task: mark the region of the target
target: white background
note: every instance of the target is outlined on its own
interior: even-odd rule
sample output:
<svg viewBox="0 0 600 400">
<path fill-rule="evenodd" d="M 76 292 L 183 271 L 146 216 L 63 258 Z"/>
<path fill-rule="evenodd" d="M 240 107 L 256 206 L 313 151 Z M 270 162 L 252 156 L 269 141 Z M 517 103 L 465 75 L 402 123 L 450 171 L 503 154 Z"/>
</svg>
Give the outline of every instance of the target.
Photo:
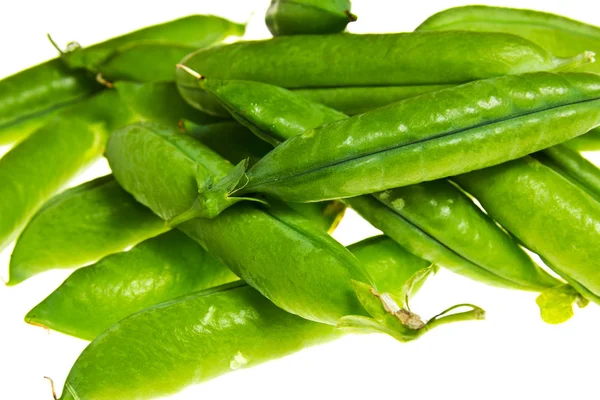
<svg viewBox="0 0 600 400">
<path fill-rule="evenodd" d="M 575 318 L 563 325 L 552 326 L 541 323 L 535 303 L 536 294 L 491 288 L 443 271 L 430 281 L 413 304 L 413 309 L 427 318 L 448 305 L 465 302 L 477 303 L 488 311 L 487 320 L 446 326 L 432 332 L 416 342 L 403 344 L 383 335 L 348 336 L 333 343 L 305 350 L 295 355 L 227 375 L 172 396 L 176 399 L 232 399 L 251 398 L 274 399 L 334 398 L 359 399 L 375 398 L 526 399 L 599 398 L 597 362 L 599 358 L 600 310 L 595 304 L 577 312 Z M 59 44 L 74 40 L 86 45 L 148 25 L 195 13 L 211 13 L 239 21 L 250 20 L 246 38 L 260 38 L 269 36 L 262 19 L 269 1 L 228 0 L 162 1 L 114 1 L 90 2 L 59 0 L 49 1 L 4 1 L 0 15 L 0 78 L 55 56 L 56 52 L 44 37 L 49 31 Z M 71 366 L 87 342 L 24 324 L 23 316 L 67 277 L 68 270 L 43 274 L 12 288 L 0 287 L 0 399 L 51 399 L 49 387 L 43 376 L 48 375 L 55 379 L 59 391 Z M 468 4 L 462 1 L 415 1 L 353 0 L 353 11 L 360 19 L 349 26 L 352 33 L 411 31 L 430 14 L 452 6 Z M 600 15 L 595 1 L 521 1 L 488 1 L 486 4 L 538 9 L 558 13 L 600 26 Z M 346 245 L 378 232 L 349 212 L 334 236 Z M 107 173 L 107 166 L 101 161 L 73 184 Z M 8 251 L 0 256 L 0 276 L 7 277 Z"/>
</svg>

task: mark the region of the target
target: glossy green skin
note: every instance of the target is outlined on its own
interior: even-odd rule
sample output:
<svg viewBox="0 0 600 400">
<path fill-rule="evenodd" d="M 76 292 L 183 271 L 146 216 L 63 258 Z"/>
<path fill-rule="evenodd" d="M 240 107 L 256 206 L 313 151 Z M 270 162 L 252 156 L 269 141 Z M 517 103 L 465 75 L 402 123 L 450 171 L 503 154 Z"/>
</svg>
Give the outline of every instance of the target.
<svg viewBox="0 0 600 400">
<path fill-rule="evenodd" d="M 240 123 L 249 129 L 262 139 L 273 145 L 279 144 L 281 140 L 293 137 L 304 132 L 307 126 L 316 127 L 331 122 L 347 118 L 344 114 L 325 106 L 308 101 L 302 97 L 290 95 L 288 90 L 264 83 L 248 81 L 223 81 L 206 78 L 199 81 L 200 87 L 217 98 L 226 110 Z M 292 118 L 284 118 L 288 115 L 297 115 L 302 116 L 302 121 L 296 121 Z"/>
<path fill-rule="evenodd" d="M 272 0 L 265 16 L 265 22 L 269 30 L 273 36 L 290 35 L 323 34 L 338 33 L 344 31 L 348 23 L 356 20 L 356 17 L 350 13 L 351 5 L 349 0 Z"/>
<path fill-rule="evenodd" d="M 114 50 L 135 42 L 154 40 L 164 40 L 172 43 L 185 44 L 199 48 L 205 47 L 215 44 L 232 35 L 240 36 L 244 33 L 245 27 L 222 18 L 208 15 L 191 15 L 186 17 L 151 26 L 87 47 L 75 49 L 62 55 L 64 61 L 70 68 L 85 68 L 98 73 L 97 68 L 110 57 Z"/>
<path fill-rule="evenodd" d="M 579 152 L 584 151 L 596 151 L 600 150 L 600 129 L 596 128 L 583 135 L 576 138 L 568 141 L 563 144 L 574 150 Z"/>
<path fill-rule="evenodd" d="M 143 242 L 126 252 L 110 255 L 96 263 L 76 271 L 49 296 L 29 312 L 25 318 L 28 323 L 45 327 L 87 340 L 91 340 L 122 319 L 153 305 L 187 294 L 236 280 L 238 279 L 232 272 L 181 232 L 174 230 Z"/>
<path fill-rule="evenodd" d="M 533 10 L 480 6 L 466 6 L 447 9 L 430 17 L 418 27 L 416 31 L 437 31 L 454 30 L 509 33 L 523 37 L 537 44 L 557 56 L 571 56 L 577 52 L 588 51 L 593 51 L 600 55 L 600 28 L 561 16 Z M 600 72 L 600 64 L 592 63 L 583 66 L 578 70 L 590 72 Z"/>
<path fill-rule="evenodd" d="M 121 99 L 143 119 L 153 121 L 170 126 L 177 126 L 182 119 L 192 121 L 197 124 L 211 124 L 223 121 L 223 119 L 207 115 L 191 107 L 185 103 L 179 94 L 175 85 L 173 82 L 152 82 L 140 83 L 136 82 L 118 81 L 114 85 Z"/>
<path fill-rule="evenodd" d="M 264 82 L 291 89 L 366 87 L 375 86 L 414 86 L 460 84 L 474 80 L 509 74 L 555 69 L 575 61 L 557 59 L 533 43 L 513 35 L 470 32 L 434 32 L 367 35 L 310 35 L 277 37 L 269 40 L 236 43 L 197 51 L 184 58 L 182 63 L 197 72 L 209 78 L 246 80 Z M 180 68 L 176 75 L 178 87 L 185 100 L 194 107 L 213 114 L 225 114 L 215 99 L 200 89 L 195 78 Z"/>
<path fill-rule="evenodd" d="M 265 156 L 247 172 L 247 183 L 236 195 L 260 192 L 276 196 L 288 202 L 308 202 L 355 196 L 446 177 L 497 164 L 555 145 L 582 134 L 600 124 L 600 77 L 594 74 L 574 73 L 534 73 L 478 81 L 405 100 L 364 114 L 328 124 L 290 139 Z"/>
<path fill-rule="evenodd" d="M 88 78 L 84 72 L 69 70 L 60 59 L 54 59 L 30 68 L 0 80 L 0 145 L 15 143 L 23 139 L 45 124 L 55 115 L 57 110 L 81 101 L 89 97 L 101 89 L 100 84 Z"/>
<path fill-rule="evenodd" d="M 600 253 L 600 248 L 594 244 L 600 241 L 600 203 L 587 193 L 557 172 L 531 157 L 527 157 L 459 176 L 453 178 L 462 187 L 477 198 L 489 215 L 509 231 L 527 247 L 541 256 L 547 265 L 564 278 L 588 299 L 596 302 L 600 302 L 600 280 L 598 276 Z"/>
<path fill-rule="evenodd" d="M 110 130 L 131 121 L 134 117 L 127 108 L 122 105 L 115 92 L 104 92 L 66 111 L 8 152 L 0 161 L 0 229 L 0 250 L 8 245 L 19 233 L 27 222 L 48 199 L 62 188 L 76 175 L 101 156 Z"/>
<path fill-rule="evenodd" d="M 354 294 L 350 279 L 371 283 L 357 260 L 332 238 L 306 219 L 285 206 L 273 203 L 267 210 L 248 203 L 230 208 L 215 219 L 193 219 L 179 226 L 182 231 L 198 242 L 242 278 L 281 308 L 314 321 L 334 324 L 344 315 L 365 313 Z M 106 155 L 116 178 L 123 187 L 162 218 L 168 219 L 190 208 L 197 197 L 196 181 L 199 170 L 207 169 L 215 177 L 227 172 L 232 166 L 193 139 L 187 140 L 173 132 L 155 125 L 137 124 L 113 133 L 108 143 Z M 132 148 L 145 150 L 132 153 Z M 198 180 L 202 185 L 207 180 L 203 178 Z M 286 271 L 285 276 L 280 273 L 283 267 Z M 155 160 L 162 160 L 156 167 Z M 315 271 L 315 266 L 323 267 Z"/>
<path fill-rule="evenodd" d="M 84 350 L 69 374 L 61 400 L 122 398 L 142 400 L 174 393 L 189 385 L 208 380 L 241 367 L 248 367 L 289 354 L 309 346 L 339 337 L 341 333 L 330 326 L 311 322 L 288 313 L 275 306 L 252 288 L 242 282 L 194 294 L 147 309 L 123 320 L 101 335 Z M 366 269 L 383 284 L 388 292 L 400 291 L 405 282 L 416 272 L 427 265 L 385 237 L 375 237 L 348 247 L 364 265 Z"/>
<path fill-rule="evenodd" d="M 540 290 L 555 286 L 560 283 L 534 264 L 524 251 L 490 219 L 461 191 L 444 179 L 394 189 L 370 195 L 347 199 L 348 203 L 374 226 L 420 257 L 464 275 L 497 286 L 534 290 Z M 231 114 L 241 122 L 253 124 L 258 134 L 276 143 L 283 141 L 328 122 L 348 118 L 339 112 L 309 101 L 287 90 L 267 84 L 247 81 L 216 81 L 206 78 L 201 83 L 206 90 L 214 94 Z"/>
<path fill-rule="evenodd" d="M 137 201 L 149 208 L 162 219 L 169 220 L 189 209 L 192 205 L 200 188 L 208 188 L 214 180 L 225 175 L 233 165 L 218 154 L 190 136 L 167 128 L 157 124 L 146 123 L 132 125 L 116 131 L 111 136 L 106 149 L 106 156 L 116 179 L 123 188 L 134 196 Z"/>
<path fill-rule="evenodd" d="M 195 45 L 189 44 L 174 43 L 167 41 L 144 41 L 140 42 L 134 42 L 119 48 L 110 54 L 96 69 L 101 74 L 103 78 L 109 81 L 122 80 L 126 81 L 143 82 L 173 81 L 175 76 L 175 65 L 185 56 L 196 49 Z"/>
<path fill-rule="evenodd" d="M 106 255 L 120 251 L 132 245 L 168 230 L 163 221 L 146 208 L 132 199 L 130 195 L 120 188 L 112 176 L 105 176 L 66 191 L 50 200 L 32 219 L 18 239 L 12 254 L 9 267 L 11 284 L 16 284 L 38 273 L 57 268 L 74 268 L 90 263 Z"/>
<path fill-rule="evenodd" d="M 600 201 L 600 170 L 592 163 L 586 159 L 577 152 L 572 150 L 568 146 L 560 145 L 545 150 L 542 154 L 533 155 L 541 162 L 549 166 L 569 179 Z"/>
</svg>

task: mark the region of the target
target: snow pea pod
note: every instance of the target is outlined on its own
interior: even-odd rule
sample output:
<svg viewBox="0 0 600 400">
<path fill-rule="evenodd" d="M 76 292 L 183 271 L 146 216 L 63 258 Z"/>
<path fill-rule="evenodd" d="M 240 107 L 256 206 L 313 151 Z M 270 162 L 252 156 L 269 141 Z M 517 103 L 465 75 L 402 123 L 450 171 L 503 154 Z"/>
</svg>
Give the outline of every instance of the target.
<svg viewBox="0 0 600 400">
<path fill-rule="evenodd" d="M 113 55 L 114 50 L 132 43 L 155 40 L 161 40 L 179 44 L 194 46 L 202 48 L 218 43 L 230 36 L 241 36 L 244 32 L 245 26 L 219 17 L 208 15 L 192 15 L 151 26 L 87 47 L 72 46 L 72 50 L 62 53 L 61 58 L 71 68 L 77 68 L 87 69 L 95 73 L 100 72 L 97 68 Z"/>
<path fill-rule="evenodd" d="M 362 323 L 364 329 L 378 329 L 389 333 L 402 340 L 423 333 L 426 326 L 420 325 L 416 328 L 405 325 L 408 321 L 401 319 L 408 315 L 381 313 L 382 303 L 370 290 L 372 282 L 357 260 L 344 248 L 312 223 L 283 204 L 271 201 L 268 210 L 251 203 L 241 203 L 223 212 L 219 217 L 211 219 L 192 219 L 178 226 L 184 232 L 231 269 L 235 273 L 283 309 L 314 321 L 334 324 L 357 313 L 359 320 L 352 319 L 350 323 Z M 123 187 L 165 220 L 190 208 L 196 199 L 198 187 L 205 185 L 215 177 L 234 169 L 232 165 L 216 159 L 216 154 L 210 154 L 205 147 L 189 138 L 178 137 L 176 132 L 151 124 L 136 124 L 114 132 L 109 141 L 106 154 L 114 174 Z M 461 314 L 466 319 L 480 317 L 479 308 Z M 131 148 L 145 149 L 132 156 Z M 151 167 L 156 159 L 162 160 L 159 167 Z M 314 265 L 327 266 L 316 271 Z M 285 276 L 280 275 L 283 267 L 286 271 Z M 265 253 L 264 248 L 273 249 Z"/>
<path fill-rule="evenodd" d="M 273 36 L 290 35 L 323 34 L 338 33 L 344 31 L 348 23 L 358 20 L 356 16 L 350 12 L 351 6 L 350 0 L 272 0 L 267 11 L 265 18 L 265 22 L 269 30 Z"/>
<path fill-rule="evenodd" d="M 106 91 L 64 112 L 10 151 L 0 161 L 0 229 L 0 250 L 8 245 L 18 234 L 27 222 L 48 199 L 67 184 L 71 179 L 101 155 L 110 131 L 129 122 L 135 118 L 127 107 L 120 103 L 117 93 Z"/>
<path fill-rule="evenodd" d="M 599 248 L 593 244 L 600 240 L 600 203 L 582 189 L 560 174 L 531 157 L 526 157 L 496 166 L 468 173 L 452 178 L 463 188 L 476 197 L 488 213 L 493 218 L 516 237 L 527 247 L 541 256 L 545 263 L 588 299 L 600 303 L 600 282 L 598 275 Z"/>
<path fill-rule="evenodd" d="M 600 52 L 600 28 L 578 21 L 554 14 L 532 10 L 474 5 L 468 6 L 451 8 L 440 12 L 430 17 L 419 26 L 415 31 L 438 31 L 455 30 L 485 32 L 496 32 L 514 34 L 525 38 L 560 57 L 569 56 L 580 51 Z M 600 65 L 593 63 L 580 66 L 578 71 L 595 72 L 600 72 Z"/>
<path fill-rule="evenodd" d="M 17 241 L 9 264 L 10 284 L 16 284 L 38 273 L 57 268 L 72 268 L 90 263 L 108 254 L 120 251 L 131 245 L 154 236 L 168 229 L 162 220 L 140 204 L 135 202 L 128 193 L 122 190 L 111 176 L 105 176 L 66 191 L 47 202 L 31 220 Z"/>
<path fill-rule="evenodd" d="M 122 319 L 134 313 L 156 304 L 187 294 L 236 280 L 236 276 L 227 268 L 181 232 L 174 230 L 142 242 L 127 252 L 110 255 L 92 265 L 77 270 L 57 289 L 27 314 L 25 321 L 31 324 L 42 326 L 84 339 L 91 340 Z"/>
<path fill-rule="evenodd" d="M 342 334 L 330 326 L 309 321 L 288 313 L 275 306 L 256 291 L 241 281 L 194 294 L 155 306 L 122 320 L 91 343 L 79 357 L 69 374 L 62 395 L 61 400 L 113 398 L 149 399 L 174 393 L 189 385 L 196 384 L 241 368 L 245 368 L 295 352 L 309 346 L 338 338 Z M 372 276 L 378 276 L 393 291 L 399 291 L 414 274 L 428 265 L 385 237 L 377 237 L 349 246 L 349 250 L 360 260 Z"/>
<path fill-rule="evenodd" d="M 446 180 L 438 180 L 389 190 L 378 193 L 346 199 L 347 203 L 372 224 L 413 253 L 429 261 L 480 281 L 499 286 L 530 290 L 541 290 L 561 284 L 534 264 L 518 244 L 481 211 L 472 201 L 457 188 Z M 248 125 L 260 136 L 276 144 L 328 122 L 348 118 L 337 111 L 312 102 L 288 90 L 264 83 L 245 81 L 217 81 L 205 78 L 202 83 L 203 89 L 214 95 L 237 120 Z"/>
<path fill-rule="evenodd" d="M 241 42 L 199 50 L 187 56 L 181 63 L 203 75 L 217 79 L 234 79 L 264 82 L 291 89 L 338 88 L 334 96 L 339 97 L 341 88 L 361 88 L 377 86 L 409 88 L 413 86 L 460 84 L 475 80 L 509 74 L 560 69 L 591 61 L 592 53 L 583 53 L 570 59 L 558 59 L 536 45 L 522 38 L 512 35 L 493 33 L 465 32 L 426 32 L 416 33 L 354 35 L 350 34 L 286 36 L 261 41 Z M 195 78 L 180 69 L 176 75 L 177 86 L 185 100 L 194 107 L 216 115 L 227 115 L 215 99 L 201 90 Z M 414 94 L 414 90 L 409 89 L 407 93 Z M 316 64 L 313 60 L 325 60 Z"/>
<path fill-rule="evenodd" d="M 244 174 L 236 171 L 229 176 L 228 181 L 239 179 L 239 183 L 233 194 L 265 193 L 290 202 L 307 202 L 350 197 L 441 178 L 501 163 L 560 143 L 584 133 L 600 124 L 600 77 L 594 74 L 578 73 L 534 73 L 482 80 L 404 100 L 376 110 L 314 129 L 286 141 L 264 157 Z"/>
</svg>

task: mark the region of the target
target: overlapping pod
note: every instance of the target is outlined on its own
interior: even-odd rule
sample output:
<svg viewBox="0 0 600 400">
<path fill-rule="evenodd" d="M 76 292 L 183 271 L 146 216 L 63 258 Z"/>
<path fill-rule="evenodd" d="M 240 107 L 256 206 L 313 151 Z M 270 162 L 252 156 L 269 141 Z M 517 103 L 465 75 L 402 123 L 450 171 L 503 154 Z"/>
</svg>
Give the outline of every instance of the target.
<svg viewBox="0 0 600 400">
<path fill-rule="evenodd" d="M 91 340 L 122 319 L 134 313 L 156 304 L 187 294 L 236 280 L 236 276 L 227 268 L 181 232 L 175 230 L 144 241 L 126 252 L 109 255 L 96 263 L 76 271 L 52 293 L 25 316 L 26 322 L 58 331 L 87 340 Z"/>
<path fill-rule="evenodd" d="M 164 58 L 165 52 L 169 52 L 174 57 L 183 54 L 183 50 L 174 51 L 182 46 L 204 47 L 218 42 L 230 35 L 242 35 L 244 27 L 221 18 L 210 16 L 194 15 L 143 29 L 85 48 L 77 47 L 65 53 L 59 58 L 41 64 L 0 80 L 0 145 L 16 143 L 47 123 L 61 109 L 88 98 L 103 87 L 91 76 L 86 74 L 83 68 L 96 72 L 101 72 L 106 69 L 109 75 L 119 72 L 119 77 L 124 76 L 131 77 L 133 72 L 136 78 L 147 79 L 150 72 L 162 71 L 169 67 L 169 79 L 172 79 L 172 66 L 178 58 Z M 133 42 L 161 40 L 162 46 L 161 53 L 157 54 L 157 47 L 149 44 L 129 48 Z M 142 64 L 124 70 L 121 66 L 133 58 L 146 61 Z M 156 75 L 151 78 L 156 81 Z"/>
<path fill-rule="evenodd" d="M 85 103 L 79 104 L 55 117 L 53 121 L 39 130 L 15 147 L 0 160 L 0 243 L 0 249 L 4 248 L 14 239 L 37 210 L 53 195 L 61 189 L 74 177 L 102 154 L 110 131 L 133 120 L 135 116 L 119 99 L 116 93 L 107 91 L 88 99 Z"/>
<path fill-rule="evenodd" d="M 341 333 L 330 326 L 309 321 L 288 313 L 275 306 L 256 291 L 242 282 L 238 282 L 184 297 L 149 308 L 121 321 L 93 341 L 80 356 L 68 376 L 61 400 L 113 397 L 147 399 L 174 393 L 189 385 L 201 382 L 240 368 L 245 368 L 298 351 L 305 347 L 337 338 Z M 427 267 L 427 263 L 415 257 L 387 238 L 379 236 L 349 246 L 349 250 L 357 257 L 372 276 L 391 293 L 403 291 L 403 287 L 416 273 Z"/>
<path fill-rule="evenodd" d="M 344 316 L 343 325 L 352 326 L 360 325 L 365 329 L 378 329 L 389 333 L 404 341 L 421 333 L 426 328 L 414 329 L 405 325 L 400 316 L 385 313 L 379 299 L 368 290 L 373 283 L 356 259 L 323 231 L 284 205 L 273 201 L 267 209 L 248 203 L 240 204 L 230 208 L 216 219 L 194 219 L 178 226 L 182 231 L 199 243 L 249 284 L 254 287 L 283 309 L 314 321 L 336 325 Z M 169 219 L 190 208 L 197 197 L 198 186 L 211 185 L 215 178 L 228 172 L 233 166 L 190 138 L 151 124 L 136 124 L 112 134 L 107 147 L 107 157 L 116 178 L 123 187 L 164 219 Z M 466 319 L 479 317 L 478 308 L 460 315 Z M 285 277 L 280 273 L 286 264 Z M 161 160 L 160 167 L 154 163 L 157 159 Z M 143 151 L 131 152 L 132 147 Z M 262 250 L 267 247 L 273 250 L 268 252 Z M 316 264 L 324 267 L 315 269 Z M 357 314 L 358 320 L 351 316 Z"/>
<path fill-rule="evenodd" d="M 457 188 L 446 180 L 439 180 L 388 190 L 383 192 L 347 199 L 348 203 L 372 224 L 413 253 L 429 261 L 488 284 L 530 290 L 543 290 L 561 283 L 536 266 L 511 237 L 507 235 L 466 196 Z M 217 97 L 234 118 L 247 125 L 259 136 L 272 143 L 276 144 L 329 122 L 348 118 L 342 114 L 321 104 L 314 103 L 288 90 L 267 84 L 247 81 L 219 81 L 206 78 L 201 82 L 203 89 Z"/>
<path fill-rule="evenodd" d="M 594 74 L 578 73 L 533 73 L 478 81 L 404 100 L 361 115 L 330 123 L 289 139 L 265 156 L 244 174 L 237 170 L 229 175 L 226 182 L 239 181 L 226 200 L 231 201 L 238 195 L 261 193 L 272 195 L 289 202 L 308 202 L 350 197 L 441 178 L 501 163 L 560 143 L 584 133 L 600 124 L 600 77 Z M 217 190 L 213 190 L 205 195 L 209 200 Z"/>
<path fill-rule="evenodd" d="M 68 190 L 48 201 L 32 219 L 19 237 L 12 253 L 9 268 L 10 284 L 14 285 L 38 273 L 57 268 L 73 268 L 93 262 L 106 255 L 123 250 L 132 245 L 168 230 L 163 221 L 146 208 L 133 200 L 129 194 L 122 190 L 111 176 L 105 176 Z"/>
<path fill-rule="evenodd" d="M 549 13 L 532 10 L 485 6 L 476 5 L 451 8 L 440 12 L 430 17 L 419 26 L 415 31 L 423 32 L 456 30 L 482 32 L 494 32 L 514 34 L 525 38 L 537 44 L 548 51 L 557 56 L 569 56 L 577 52 L 584 51 L 600 52 L 600 28 L 561 16 Z M 599 132 L 596 131 L 571 141 L 568 145 L 574 148 L 582 150 L 598 150 L 600 146 Z M 600 72 L 600 63 L 588 63 L 577 67 L 577 71 Z"/>
<path fill-rule="evenodd" d="M 591 195 L 560 173 L 531 157 L 527 157 L 452 178 L 463 188 L 478 199 L 489 215 L 509 231 L 527 247 L 541 256 L 544 262 L 580 292 L 586 298 L 596 302 L 600 301 L 600 281 L 598 277 L 599 260 L 598 247 L 594 244 L 600 241 L 600 203 Z"/>
<path fill-rule="evenodd" d="M 351 13 L 351 4 L 349 0 L 272 0 L 267 11 L 265 18 L 265 22 L 269 30 L 273 36 L 290 35 L 323 34 L 338 33 L 344 31 L 348 23 L 356 21 L 357 17 Z"/>
<path fill-rule="evenodd" d="M 533 43 L 513 35 L 494 33 L 462 32 L 433 32 L 429 33 L 402 33 L 398 34 L 285 36 L 261 41 L 241 42 L 197 51 L 184 58 L 181 63 L 202 75 L 217 79 L 234 79 L 264 82 L 299 91 L 310 97 L 313 90 L 321 102 L 335 108 L 327 99 L 355 110 L 370 109 L 420 93 L 436 90 L 444 86 L 461 84 L 478 79 L 536 71 L 546 71 L 570 67 L 591 61 L 591 53 L 583 53 L 570 59 L 558 59 Z M 209 113 L 227 115 L 216 99 L 202 91 L 195 78 L 180 69 L 177 74 L 178 87 L 185 100 L 193 106 Z M 368 105 L 361 97 L 362 93 L 368 96 Z M 345 107 L 339 110 L 348 113 Z"/>
</svg>

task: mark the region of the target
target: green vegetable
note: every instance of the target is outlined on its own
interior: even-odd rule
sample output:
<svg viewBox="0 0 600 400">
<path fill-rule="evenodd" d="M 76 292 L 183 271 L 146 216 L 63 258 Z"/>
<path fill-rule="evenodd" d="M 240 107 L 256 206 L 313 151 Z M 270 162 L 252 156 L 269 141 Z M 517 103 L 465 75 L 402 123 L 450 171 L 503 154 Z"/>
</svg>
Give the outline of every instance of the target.
<svg viewBox="0 0 600 400">
<path fill-rule="evenodd" d="M 0 160 L 0 228 L 0 249 L 4 248 L 15 238 L 38 209 L 54 194 L 61 189 L 76 175 L 101 156 L 110 131 L 131 121 L 134 117 L 127 107 L 120 103 L 117 94 L 113 92 L 104 92 L 83 103 L 79 104 L 55 117 L 52 121 L 15 147 Z"/>
<path fill-rule="evenodd" d="M 338 33 L 343 31 L 348 23 L 358 20 L 356 16 L 350 12 L 351 5 L 349 0 L 272 0 L 265 16 L 265 22 L 269 30 L 274 36 L 287 35 L 318 34 Z"/>
<path fill-rule="evenodd" d="M 295 90 L 320 90 L 320 96 L 326 96 L 322 88 L 336 88 L 332 95 L 338 100 L 347 88 L 355 95 L 361 93 L 360 88 L 383 87 L 401 87 L 400 93 L 415 95 L 414 86 L 424 87 L 425 91 L 431 91 L 427 86 L 456 85 L 479 79 L 535 71 L 544 71 L 568 68 L 591 61 L 591 54 L 583 53 L 573 58 L 558 59 L 533 43 L 513 35 L 489 33 L 463 32 L 434 32 L 367 35 L 332 35 L 286 36 L 260 41 L 242 42 L 200 50 L 188 55 L 181 63 L 202 75 L 210 78 L 227 80 L 234 79 L 264 82 Z M 180 69 L 176 75 L 178 87 L 185 100 L 194 107 L 214 115 L 227 115 L 216 99 L 202 91 L 194 77 Z M 352 103 L 352 109 L 369 106 L 356 98 Z M 386 101 L 390 100 L 389 92 L 385 92 Z"/>
<path fill-rule="evenodd" d="M 105 176 L 68 190 L 53 198 L 45 204 L 29 223 L 17 241 L 10 262 L 10 284 L 16 284 L 38 273 L 57 268 L 73 268 L 92 262 L 108 254 L 120 251 L 131 245 L 161 233 L 167 229 L 163 221 L 155 216 L 147 209 L 132 199 L 130 195 L 122 190 L 111 176 Z"/>
<path fill-rule="evenodd" d="M 147 399 L 174 393 L 189 385 L 205 381 L 228 372 L 248 367 L 298 351 L 305 347 L 337 338 L 341 334 L 330 326 L 311 322 L 285 312 L 274 305 L 253 289 L 241 282 L 231 284 L 194 294 L 147 309 L 123 320 L 104 333 L 89 345 L 76 362 L 67 379 L 61 400 L 110 398 Z M 411 277 L 427 265 L 385 237 L 376 237 L 348 247 L 370 273 L 392 291 L 400 291 Z"/>
<path fill-rule="evenodd" d="M 542 290 L 561 284 L 534 264 L 517 243 L 484 214 L 472 201 L 457 188 L 445 180 L 438 180 L 389 190 L 375 194 L 346 199 L 348 203 L 372 224 L 413 253 L 433 263 L 450 268 L 456 272 L 493 285 L 530 290 Z M 202 82 L 205 90 L 214 95 L 235 119 L 245 124 L 259 136 L 275 144 L 293 137 L 328 122 L 348 118 L 341 113 L 310 101 L 287 90 L 268 84 L 246 81 L 216 81 L 208 79 Z"/>
<path fill-rule="evenodd" d="M 235 273 L 283 309 L 314 321 L 335 324 L 343 317 L 355 314 L 371 322 L 369 329 L 374 325 L 403 341 L 421 335 L 426 328 L 422 325 L 416 329 L 407 326 L 399 316 L 383 312 L 382 302 L 370 292 L 371 281 L 357 260 L 323 231 L 284 205 L 271 201 L 268 210 L 249 203 L 240 204 L 227 210 L 216 219 L 194 219 L 179 225 L 180 229 L 229 267 Z M 211 154 L 204 146 L 176 133 L 152 124 L 134 124 L 113 134 L 108 144 L 106 155 L 116 178 L 123 187 L 164 219 L 169 219 L 190 208 L 196 199 L 197 184 L 207 184 L 234 167 L 224 161 L 219 162 L 216 154 Z M 479 312 L 475 309 L 464 314 L 464 318 L 478 318 Z M 132 153 L 132 148 L 144 148 L 145 152 Z M 156 158 L 161 160 L 160 166 L 151 165 Z M 315 265 L 325 266 L 315 271 Z M 375 316 L 374 320 L 367 319 L 368 315 Z"/>
<path fill-rule="evenodd" d="M 481 6 L 474 6 L 456 7 L 445 10 L 430 17 L 419 26 L 415 31 L 437 31 L 458 30 L 465 31 L 506 33 L 520 36 L 533 42 L 555 55 L 561 57 L 567 57 L 582 51 L 600 52 L 600 28 L 554 14 L 532 10 L 509 8 Z M 592 63 L 580 66 L 577 70 L 589 72 L 600 72 L 600 64 Z"/>
<path fill-rule="evenodd" d="M 594 74 L 574 73 L 536 73 L 482 80 L 405 100 L 364 114 L 328 124 L 290 139 L 265 156 L 244 174 L 236 170 L 223 181 L 234 187 L 230 182 L 238 179 L 239 183 L 221 203 L 233 202 L 237 196 L 258 193 L 273 195 L 290 202 L 306 202 L 355 196 L 445 177 L 501 163 L 557 144 L 584 133 L 600 124 L 600 77 Z M 203 196 L 210 200 L 223 195 L 224 190 L 217 188 Z"/>
<path fill-rule="evenodd" d="M 42 326 L 88 340 L 92 340 L 104 331 L 125 317 L 153 305 L 190 293 L 232 281 L 237 279 L 233 273 L 205 251 L 197 244 L 180 232 L 175 230 L 145 241 L 126 252 L 110 255 L 96 263 L 76 271 L 57 289 L 28 313 L 25 319 L 28 323 Z"/>
<path fill-rule="evenodd" d="M 452 178 L 462 187 L 477 198 L 489 215 L 509 231 L 527 247 L 541 256 L 545 263 L 562 277 L 586 298 L 599 303 L 600 283 L 597 275 L 599 255 L 598 246 L 593 245 L 600 239 L 600 203 L 586 192 L 559 173 L 531 157 L 526 157 L 493 167 L 473 172 Z"/>
</svg>

